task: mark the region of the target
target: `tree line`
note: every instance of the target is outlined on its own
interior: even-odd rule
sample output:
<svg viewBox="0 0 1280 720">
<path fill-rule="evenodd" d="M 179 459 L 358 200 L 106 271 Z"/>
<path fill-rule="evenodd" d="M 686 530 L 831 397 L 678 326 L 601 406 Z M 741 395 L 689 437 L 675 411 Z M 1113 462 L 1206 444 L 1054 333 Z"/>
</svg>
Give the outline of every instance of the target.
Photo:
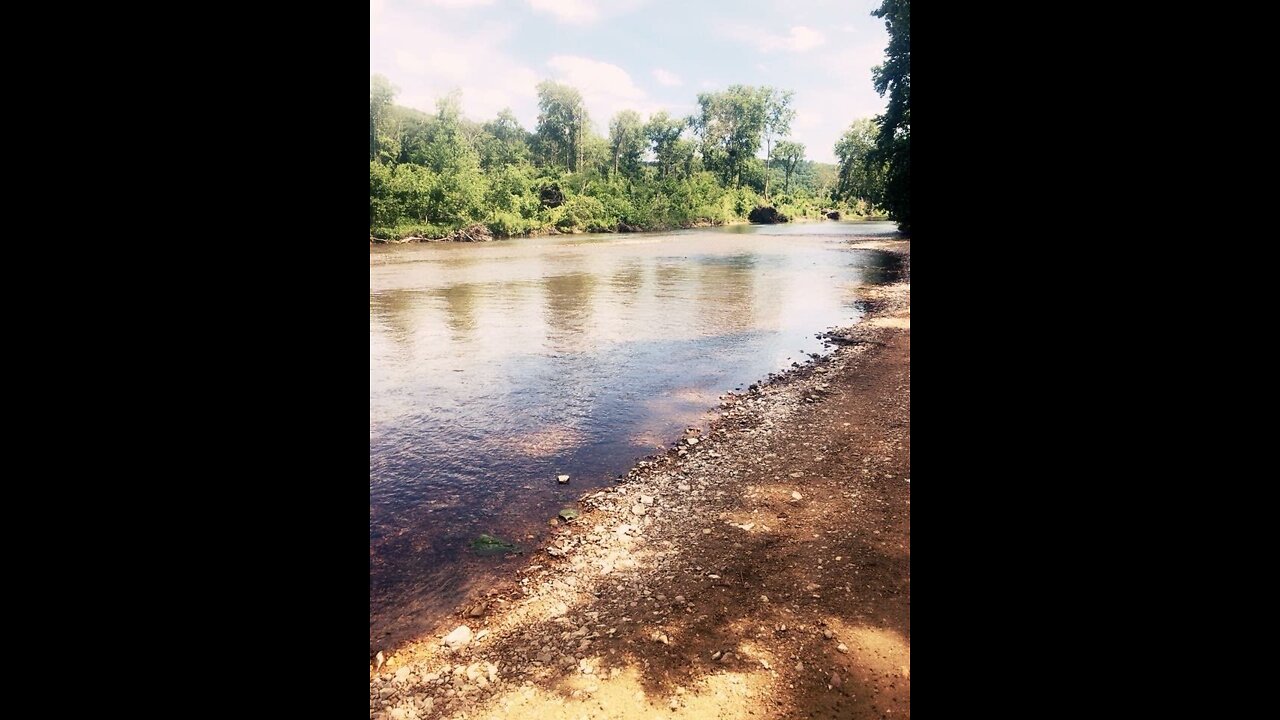
<svg viewBox="0 0 1280 720">
<path fill-rule="evenodd" d="M 858 185 L 880 175 L 849 175 L 837 166 L 807 161 L 803 145 L 787 139 L 794 114 L 791 91 L 742 85 L 698 95 L 698 112 L 685 118 L 658 111 L 644 122 L 638 112 L 623 109 L 607 122 L 607 135 L 598 135 L 578 89 L 548 80 L 537 85 L 539 115 L 534 130 L 526 131 L 508 108 L 491 121 L 480 123 L 464 118 L 458 92 L 439 99 L 434 114 L 394 104 L 397 90 L 386 77 L 374 75 L 370 83 L 370 234 L 376 238 L 437 237 L 478 222 L 499 236 L 551 231 L 603 231 L 681 227 L 739 221 L 758 205 L 769 203 L 791 217 L 815 217 L 822 209 L 838 205 L 847 212 L 873 213 L 880 193 Z"/>
</svg>

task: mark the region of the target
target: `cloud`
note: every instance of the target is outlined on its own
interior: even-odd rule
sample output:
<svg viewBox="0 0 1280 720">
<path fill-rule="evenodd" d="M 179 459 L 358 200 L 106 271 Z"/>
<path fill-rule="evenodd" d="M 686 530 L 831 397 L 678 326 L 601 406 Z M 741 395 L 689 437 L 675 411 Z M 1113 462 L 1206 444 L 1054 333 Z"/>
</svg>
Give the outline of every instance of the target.
<svg viewBox="0 0 1280 720">
<path fill-rule="evenodd" d="M 608 122 L 618 111 L 625 109 L 637 110 L 643 117 L 660 109 L 620 66 L 579 56 L 556 55 L 546 63 L 557 73 L 556 80 L 567 84 L 579 90 L 595 124 L 606 129 Z"/>
<path fill-rule="evenodd" d="M 599 18 L 599 10 L 593 5 L 591 0 L 528 0 L 529 4 L 534 10 L 553 14 L 559 22 L 574 24 L 589 24 Z"/>
<path fill-rule="evenodd" d="M 726 33 L 731 37 L 744 42 L 753 43 L 762 52 L 768 53 L 780 50 L 790 52 L 802 53 L 824 44 L 826 40 L 825 36 L 816 30 L 805 26 L 792 26 L 787 35 L 774 35 L 760 32 L 757 28 L 744 25 L 733 25 L 725 28 Z"/>
<path fill-rule="evenodd" d="M 679 86 L 683 84 L 682 79 L 677 75 L 661 68 L 657 68 L 652 71 L 653 75 L 658 82 L 665 86 Z"/>
<path fill-rule="evenodd" d="M 370 46 L 370 73 L 383 74 L 403 90 L 394 100 L 397 104 L 435 113 L 437 100 L 456 88 L 462 91 L 461 103 L 464 115 L 478 121 L 493 119 L 502 108 L 511 107 L 524 127 L 531 129 L 537 117 L 536 87 L 540 74 L 509 56 L 504 50 L 515 28 L 499 25 L 486 26 L 484 33 L 457 33 L 388 4 L 381 12 L 381 22 L 371 25 Z"/>
<path fill-rule="evenodd" d="M 424 0 L 425 5 L 448 8 L 460 8 L 491 5 L 495 0 Z"/>
</svg>

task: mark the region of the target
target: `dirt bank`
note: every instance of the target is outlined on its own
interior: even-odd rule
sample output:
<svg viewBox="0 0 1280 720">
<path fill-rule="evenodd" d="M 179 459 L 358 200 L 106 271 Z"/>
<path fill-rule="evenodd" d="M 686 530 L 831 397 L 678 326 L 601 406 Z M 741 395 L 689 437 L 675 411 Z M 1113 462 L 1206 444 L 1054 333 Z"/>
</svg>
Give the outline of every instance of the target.
<svg viewBox="0 0 1280 720">
<path fill-rule="evenodd" d="M 619 485 L 583 496 L 580 518 L 556 531 L 513 580 L 476 597 L 434 634 L 370 665 L 370 717 L 580 718 L 910 717 L 910 295 L 908 242 L 876 241 L 856 245 L 902 253 L 904 277 L 896 285 L 865 288 L 868 313 L 861 324 L 832 334 L 837 351 L 746 393 L 727 397 L 708 432 L 690 431 L 664 456 L 638 464 Z M 442 637 L 461 625 L 456 649 L 441 644 Z"/>
</svg>

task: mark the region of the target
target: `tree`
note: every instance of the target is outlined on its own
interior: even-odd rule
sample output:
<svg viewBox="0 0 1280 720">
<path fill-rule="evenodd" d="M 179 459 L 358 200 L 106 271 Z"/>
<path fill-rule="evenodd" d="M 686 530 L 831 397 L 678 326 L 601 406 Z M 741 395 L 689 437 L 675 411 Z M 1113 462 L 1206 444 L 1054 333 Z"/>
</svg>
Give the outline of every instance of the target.
<svg viewBox="0 0 1280 720">
<path fill-rule="evenodd" d="M 789 191 L 790 182 L 793 171 L 804 158 L 805 148 L 803 144 L 787 141 L 780 141 L 774 150 L 773 157 L 777 158 L 782 165 L 785 175 L 784 193 Z"/>
<path fill-rule="evenodd" d="M 375 74 L 371 77 L 370 86 L 370 160 L 378 157 L 379 147 L 384 120 L 392 104 L 394 97 L 399 91 L 385 76 Z"/>
<path fill-rule="evenodd" d="M 424 163 L 439 178 L 431 186 L 429 203 L 423 214 L 430 221 L 455 225 L 470 221 L 483 214 L 481 208 L 484 192 L 484 178 L 480 170 L 478 154 L 466 137 L 462 124 L 459 92 L 455 91 L 439 100 L 436 121 L 431 125 Z"/>
<path fill-rule="evenodd" d="M 883 0 L 881 7 L 871 13 L 874 17 L 884 18 L 890 40 L 886 52 L 886 61 L 872 70 L 875 90 L 883 97 L 888 91 L 889 99 L 886 112 L 878 117 L 879 133 L 875 150 L 870 156 L 870 163 L 883 163 L 886 167 L 883 204 L 892 220 L 897 221 L 902 232 L 910 234 L 910 0 Z"/>
<path fill-rule="evenodd" d="M 839 160 L 837 181 L 833 196 L 840 200 L 865 202 L 869 208 L 884 205 L 884 164 L 874 160 L 879 134 L 877 123 L 870 119 L 862 119 L 854 122 L 845 132 L 835 146 L 835 153 Z"/>
<path fill-rule="evenodd" d="M 701 111 L 696 121 L 696 129 L 701 136 L 704 162 L 708 168 L 717 171 L 725 183 L 733 181 L 735 188 L 740 187 L 742 170 L 748 160 L 758 151 L 766 119 L 764 97 L 759 90 L 751 86 L 733 85 L 723 92 L 713 93 L 701 93 L 697 96 Z"/>
<path fill-rule="evenodd" d="M 660 111 L 652 116 L 645 127 L 645 133 L 654 153 L 657 163 L 660 177 L 666 178 L 679 165 L 681 157 L 679 144 L 683 130 L 692 123 L 692 119 L 674 119 L 665 111 Z"/>
<path fill-rule="evenodd" d="M 547 80 L 537 86 L 539 113 L 536 135 L 540 151 L 546 164 L 551 165 L 561 163 L 571 173 L 581 167 L 584 142 L 589 124 L 589 118 L 580 92 L 573 87 Z"/>
<path fill-rule="evenodd" d="M 517 164 L 527 161 L 529 157 L 529 134 L 519 123 L 509 107 L 501 111 L 496 120 L 484 124 L 479 148 L 481 166 L 486 170 Z"/>
<path fill-rule="evenodd" d="M 634 178 L 640 167 L 641 157 L 645 148 L 645 127 L 641 122 L 639 114 L 632 110 L 622 110 L 610 121 L 610 147 L 613 164 L 613 175 L 617 175 L 620 162 L 621 162 L 625 177 Z"/>
<path fill-rule="evenodd" d="M 769 199 L 769 170 L 772 157 L 772 140 L 774 136 L 784 137 L 789 133 L 791 121 L 795 118 L 795 110 L 789 107 L 794 94 L 790 91 L 781 91 L 767 87 L 761 89 L 761 98 L 764 108 L 764 121 L 762 131 L 766 146 L 766 165 L 764 195 L 767 203 Z"/>
</svg>

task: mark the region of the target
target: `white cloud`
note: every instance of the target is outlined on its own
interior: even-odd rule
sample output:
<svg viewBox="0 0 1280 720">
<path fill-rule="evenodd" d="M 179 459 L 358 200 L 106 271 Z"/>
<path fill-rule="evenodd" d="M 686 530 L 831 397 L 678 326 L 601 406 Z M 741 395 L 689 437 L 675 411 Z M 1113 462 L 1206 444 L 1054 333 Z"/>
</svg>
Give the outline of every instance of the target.
<svg viewBox="0 0 1280 720">
<path fill-rule="evenodd" d="M 661 68 L 657 68 L 652 71 L 655 78 L 659 83 L 665 86 L 679 86 L 683 84 L 682 79 L 677 75 Z"/>
<path fill-rule="evenodd" d="M 460 8 L 490 5 L 495 0 L 424 0 L 426 5 L 448 8 Z"/>
<path fill-rule="evenodd" d="M 487 26 L 483 34 L 449 32 L 432 22 L 425 22 L 394 7 L 386 7 L 380 22 L 370 26 L 370 73 L 383 74 L 402 90 L 394 102 L 429 112 L 436 111 L 436 101 L 454 89 L 462 90 L 461 102 L 464 115 L 478 121 L 492 120 L 504 107 L 511 107 L 524 127 L 531 130 L 537 117 L 536 90 L 539 74 L 506 54 L 505 49 L 514 29 L 503 25 Z"/>
<path fill-rule="evenodd" d="M 534 10 L 553 14 L 559 22 L 574 24 L 588 24 L 596 20 L 599 16 L 599 10 L 593 5 L 591 0 L 528 0 L 529 4 Z"/>
<path fill-rule="evenodd" d="M 616 65 L 578 56 L 557 55 L 552 57 L 547 63 L 557 74 L 555 79 L 579 90 L 595 125 L 606 131 L 610 119 L 619 111 L 625 109 L 636 110 L 643 118 L 661 108 L 648 97 L 646 92 L 637 86 L 627 72 Z"/>
<path fill-rule="evenodd" d="M 762 52 L 769 53 L 779 50 L 800 53 L 808 51 L 825 43 L 826 37 L 816 30 L 805 26 L 792 26 L 787 35 L 774 35 L 760 32 L 757 28 L 744 25 L 734 25 L 724 28 L 729 36 L 742 41 L 752 43 Z"/>
</svg>

